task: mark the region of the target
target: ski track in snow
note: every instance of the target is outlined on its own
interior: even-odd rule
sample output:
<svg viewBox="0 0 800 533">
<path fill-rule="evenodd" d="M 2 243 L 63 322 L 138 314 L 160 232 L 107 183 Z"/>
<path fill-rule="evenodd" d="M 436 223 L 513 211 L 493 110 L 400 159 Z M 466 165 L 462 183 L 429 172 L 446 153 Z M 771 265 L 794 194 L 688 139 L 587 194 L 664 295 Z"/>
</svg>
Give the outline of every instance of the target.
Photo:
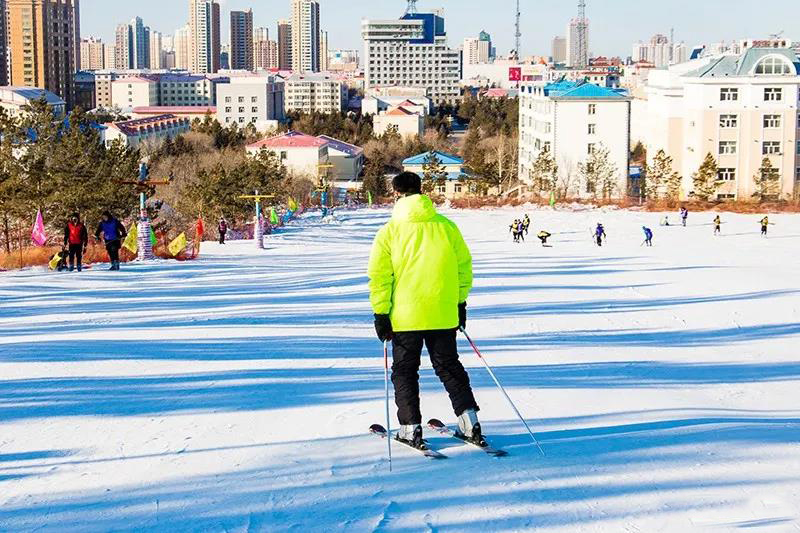
<svg viewBox="0 0 800 533">
<path fill-rule="evenodd" d="M 506 227 L 522 210 L 443 211 L 460 225 L 475 257 L 475 288 L 469 300 L 469 330 L 548 452 L 541 456 L 464 340 L 460 343 L 491 442 L 512 454 L 499 460 L 429 431 L 426 438 L 451 458 L 434 462 L 395 445 L 392 474 L 388 472 L 385 442 L 366 433 L 370 423 L 384 423 L 382 351 L 373 334 L 364 270 L 372 239 L 389 210 L 337 211 L 337 220 L 322 224 L 312 213 L 268 240 L 268 250 L 256 251 L 250 242 L 204 243 L 200 261 L 129 264 L 116 274 L 99 266 L 81 274 L 49 273 L 39 269 L 0 273 L 0 531 L 216 531 L 249 532 L 528 531 L 573 532 L 800 531 L 800 322 L 797 314 L 800 215 L 774 215 L 769 239 L 759 238 L 758 216 L 723 214 L 724 235 L 713 237 L 712 214 L 690 214 L 689 227 L 658 227 L 663 214 L 612 210 L 570 211 L 533 210 L 529 241 L 513 245 Z M 448 399 L 425 357 L 421 374 L 423 416 L 454 423 Z M 603 221 L 610 239 L 599 249 L 584 232 Z M 531 237 L 541 229 L 551 231 L 553 248 L 543 248 Z M 640 247 L 645 223 L 655 231 L 654 248 Z"/>
</svg>

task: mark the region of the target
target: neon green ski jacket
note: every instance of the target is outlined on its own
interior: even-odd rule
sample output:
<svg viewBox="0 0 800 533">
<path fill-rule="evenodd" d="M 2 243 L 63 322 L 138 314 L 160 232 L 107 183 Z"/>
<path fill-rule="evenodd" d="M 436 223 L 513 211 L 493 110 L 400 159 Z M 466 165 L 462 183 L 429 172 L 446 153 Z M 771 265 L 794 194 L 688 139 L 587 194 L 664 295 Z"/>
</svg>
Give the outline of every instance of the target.
<svg viewBox="0 0 800 533">
<path fill-rule="evenodd" d="M 423 195 L 411 195 L 397 201 L 390 221 L 379 230 L 374 241 L 368 267 L 370 301 L 375 314 L 389 314 L 394 332 L 454 329 L 458 327 L 458 304 L 466 301 L 473 282 L 471 255 L 458 227 L 444 216 L 437 214 L 430 199 Z"/>
</svg>

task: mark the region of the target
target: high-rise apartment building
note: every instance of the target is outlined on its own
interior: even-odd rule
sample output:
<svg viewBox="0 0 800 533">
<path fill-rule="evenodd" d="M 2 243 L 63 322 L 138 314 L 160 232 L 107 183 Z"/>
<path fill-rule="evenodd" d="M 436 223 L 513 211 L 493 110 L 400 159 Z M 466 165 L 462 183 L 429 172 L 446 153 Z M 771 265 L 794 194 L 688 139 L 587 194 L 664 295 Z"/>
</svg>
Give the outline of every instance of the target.
<svg viewBox="0 0 800 533">
<path fill-rule="evenodd" d="M 8 0 L 6 4 L 8 53 L 10 54 L 10 84 L 15 86 L 36 87 L 48 90 L 58 95 L 66 102 L 67 108 L 71 108 L 75 103 L 74 84 L 74 75 L 80 63 L 80 47 L 79 0 Z"/>
<path fill-rule="evenodd" d="M 566 63 L 567 55 L 567 39 L 561 36 L 557 36 L 553 38 L 551 48 L 551 55 L 553 63 L 557 64 L 561 64 Z"/>
<path fill-rule="evenodd" d="M 278 68 L 282 70 L 291 70 L 292 66 L 292 27 L 290 21 L 285 19 L 278 20 L 278 33 L 277 37 L 278 49 Z"/>
<path fill-rule="evenodd" d="M 254 54 L 254 69 L 267 69 L 278 68 L 279 64 L 278 55 L 278 42 L 269 39 L 269 29 L 264 27 L 254 30 L 253 44 Z"/>
<path fill-rule="evenodd" d="M 164 68 L 163 63 L 163 33 L 156 31 L 150 31 L 149 38 L 149 60 L 150 58 L 149 67 L 152 69 L 160 69 Z"/>
<path fill-rule="evenodd" d="M 220 5 L 214 0 L 189 0 L 190 11 L 189 16 L 189 41 L 188 52 L 189 70 L 194 73 L 214 73 L 219 70 L 221 49 L 220 34 Z"/>
<path fill-rule="evenodd" d="M 292 17 L 291 22 L 292 34 L 291 38 L 292 70 L 296 72 L 318 72 L 320 68 L 320 8 L 318 0 L 292 0 L 291 7 Z"/>
<path fill-rule="evenodd" d="M 113 68 L 120 69 L 131 69 L 131 34 L 129 25 L 125 24 L 117 25 L 115 37 L 115 59 Z"/>
<path fill-rule="evenodd" d="M 116 68 L 116 60 L 115 56 L 116 52 L 116 46 L 113 44 L 105 44 L 103 48 L 104 48 L 103 67 L 105 69 L 111 69 Z"/>
<path fill-rule="evenodd" d="M 328 31 L 320 31 L 320 71 L 329 71 L 329 50 Z"/>
<path fill-rule="evenodd" d="M 105 46 L 102 40 L 92 37 L 80 40 L 80 55 L 81 59 L 80 66 L 80 70 L 85 71 L 91 71 L 105 69 Z"/>
<path fill-rule="evenodd" d="M 459 51 L 449 49 L 444 19 L 440 13 L 407 13 L 400 19 L 362 20 L 362 36 L 364 41 L 365 89 L 395 86 L 421 88 L 437 105 L 458 102 L 460 98 L 460 66 Z"/>
<path fill-rule="evenodd" d="M 131 64 L 129 68 L 138 69 L 145 69 L 150 68 L 150 28 L 144 25 L 141 17 L 136 17 L 129 23 L 130 33 L 130 58 Z"/>
<path fill-rule="evenodd" d="M 566 41 L 567 48 L 566 52 L 567 66 L 577 68 L 586 68 L 589 64 L 589 20 L 581 17 L 570 20 L 567 30 L 567 37 Z"/>
<path fill-rule="evenodd" d="M 234 69 L 250 71 L 254 69 L 254 45 L 253 22 L 253 13 L 251 8 L 246 11 L 231 11 L 230 16 L 230 68 Z"/>
<path fill-rule="evenodd" d="M 188 25 L 181 27 L 175 31 L 174 39 L 175 59 L 175 68 L 189 70 L 189 37 L 190 31 Z"/>
<path fill-rule="evenodd" d="M 473 37 L 474 38 L 466 38 L 463 43 L 463 64 L 484 64 L 490 61 L 491 43 L 488 41 Z"/>
<path fill-rule="evenodd" d="M 8 86 L 8 56 L 7 49 L 6 26 L 6 9 L 5 0 L 0 0 L 0 86 Z"/>
</svg>

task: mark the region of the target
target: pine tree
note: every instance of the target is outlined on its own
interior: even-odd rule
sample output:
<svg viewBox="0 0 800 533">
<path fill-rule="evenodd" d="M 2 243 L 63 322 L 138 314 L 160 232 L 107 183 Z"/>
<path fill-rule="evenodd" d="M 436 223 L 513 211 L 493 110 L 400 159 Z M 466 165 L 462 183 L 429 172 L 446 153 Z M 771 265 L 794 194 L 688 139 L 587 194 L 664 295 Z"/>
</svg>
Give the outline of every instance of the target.
<svg viewBox="0 0 800 533">
<path fill-rule="evenodd" d="M 548 193 L 555 189 L 557 176 L 558 166 L 548 147 L 540 151 L 530 170 L 530 178 L 532 182 L 534 192 L 540 195 L 544 192 Z"/>
<path fill-rule="evenodd" d="M 428 194 L 433 193 L 434 187 L 444 185 L 447 179 L 448 174 L 446 169 L 441 160 L 435 152 L 429 152 L 426 157 L 423 164 L 423 193 Z"/>
<path fill-rule="evenodd" d="M 780 174 L 778 169 L 773 166 L 769 158 L 764 157 L 761 166 L 753 178 L 756 186 L 756 190 L 753 194 L 754 197 L 758 198 L 760 202 L 777 199 L 780 195 Z"/>
<path fill-rule="evenodd" d="M 643 189 L 645 198 L 649 199 L 656 200 L 660 197 L 676 200 L 679 193 L 681 179 L 678 173 L 672 169 L 673 159 L 667 155 L 664 150 L 659 150 L 654 157 L 651 165 L 646 166 L 644 176 L 645 174 Z"/>
<path fill-rule="evenodd" d="M 719 177 L 719 171 L 717 163 L 713 155 L 709 152 L 704 159 L 699 168 L 693 175 L 694 192 L 696 197 L 704 201 L 709 201 L 713 198 L 720 184 Z"/>
<path fill-rule="evenodd" d="M 610 161 L 610 152 L 600 144 L 589 156 L 586 161 L 578 164 L 578 172 L 586 186 L 586 192 L 592 194 L 595 199 L 600 191 L 603 199 L 609 199 L 617 192 L 618 184 L 617 180 L 618 170 L 615 164 Z"/>
</svg>

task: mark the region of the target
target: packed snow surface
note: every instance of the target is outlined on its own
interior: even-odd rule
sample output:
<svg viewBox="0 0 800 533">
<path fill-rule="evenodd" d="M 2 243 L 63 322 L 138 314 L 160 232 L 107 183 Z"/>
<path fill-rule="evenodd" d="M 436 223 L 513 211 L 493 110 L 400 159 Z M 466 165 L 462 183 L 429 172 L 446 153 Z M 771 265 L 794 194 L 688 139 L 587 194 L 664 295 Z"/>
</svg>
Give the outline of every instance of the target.
<svg viewBox="0 0 800 533">
<path fill-rule="evenodd" d="M 450 458 L 433 462 L 395 445 L 392 472 L 388 471 L 385 442 L 366 432 L 371 423 L 385 423 L 382 345 L 374 338 L 364 270 L 372 238 L 389 210 L 337 211 L 337 224 L 323 224 L 312 214 L 267 240 L 268 250 L 257 251 L 251 242 L 204 243 L 200 261 L 124 264 L 121 272 L 107 272 L 102 264 L 80 274 L 30 270 L 0 273 L 0 531 L 454 531 L 609 531 L 613 532 L 800 531 L 800 216 L 775 215 L 768 239 L 759 237 L 759 216 L 723 214 L 723 235 L 712 236 L 712 214 L 691 214 L 688 227 L 659 227 L 663 214 L 621 211 L 530 211 L 533 224 L 526 244 L 513 245 L 507 227 L 522 210 L 443 211 L 460 225 L 474 254 L 475 288 L 469 300 L 469 330 L 542 443 L 546 456 L 540 454 L 463 338 L 459 346 L 475 387 L 485 433 L 511 456 L 494 460 L 472 447 L 426 432 L 431 445 Z M 425 357 L 421 377 L 423 416 L 455 422 L 447 397 Z M 602 221 L 610 238 L 602 249 L 593 244 L 590 231 Z M 542 228 L 552 232 L 551 247 L 543 248 L 533 236 Z M 655 230 L 654 248 L 642 247 L 644 224 Z"/>
</svg>

